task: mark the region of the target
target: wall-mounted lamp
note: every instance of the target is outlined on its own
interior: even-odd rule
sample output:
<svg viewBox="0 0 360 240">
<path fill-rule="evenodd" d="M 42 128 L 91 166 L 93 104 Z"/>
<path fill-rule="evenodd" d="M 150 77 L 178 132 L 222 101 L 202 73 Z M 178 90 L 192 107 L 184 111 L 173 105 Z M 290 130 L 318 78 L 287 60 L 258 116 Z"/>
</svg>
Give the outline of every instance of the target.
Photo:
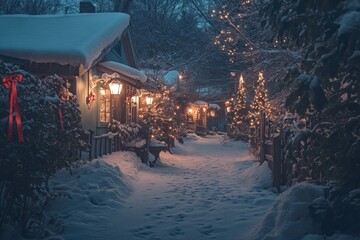
<svg viewBox="0 0 360 240">
<path fill-rule="evenodd" d="M 151 105 L 153 102 L 153 97 L 151 97 L 147 96 L 145 100 L 146 100 L 146 104 L 149 105 Z"/>
<path fill-rule="evenodd" d="M 120 95 L 122 89 L 122 85 L 120 81 L 115 79 L 115 80 L 112 81 L 109 85 L 110 90 L 111 94 Z"/>
</svg>

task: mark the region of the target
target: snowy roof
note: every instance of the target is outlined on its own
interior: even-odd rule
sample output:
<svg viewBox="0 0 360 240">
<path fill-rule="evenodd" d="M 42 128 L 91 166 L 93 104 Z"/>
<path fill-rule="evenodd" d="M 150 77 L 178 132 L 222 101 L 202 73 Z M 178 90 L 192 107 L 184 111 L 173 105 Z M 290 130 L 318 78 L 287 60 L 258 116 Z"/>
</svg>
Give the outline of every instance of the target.
<svg viewBox="0 0 360 240">
<path fill-rule="evenodd" d="M 112 61 L 108 61 L 104 62 L 100 62 L 99 65 L 100 65 L 114 71 L 129 77 L 135 79 L 142 81 L 140 82 L 145 82 L 147 78 L 147 77 L 143 72 L 136 69 L 120 63 Z"/>
<path fill-rule="evenodd" d="M 222 108 L 217 104 L 215 104 L 211 103 L 210 105 L 209 103 L 209 108 L 216 108 L 214 109 L 218 110 Z"/>
<path fill-rule="evenodd" d="M 170 87 L 172 87 L 176 89 L 177 87 L 179 76 L 179 72 L 175 70 L 172 70 L 168 72 L 164 75 L 163 80 L 164 84 Z"/>
<path fill-rule="evenodd" d="M 106 13 L 84 14 L 59 15 L 43 15 L 39 16 L 21 15 L 0 15 L 0 55 L 17 58 L 39 63 L 56 63 L 64 65 L 68 64 L 75 66 L 83 65 L 87 69 L 92 66 L 94 61 L 100 56 L 105 49 L 120 39 L 122 34 L 129 24 L 130 19 L 129 15 L 122 13 Z"/>
<path fill-rule="evenodd" d="M 221 95 L 222 93 L 222 89 L 218 87 L 201 87 L 197 89 L 197 91 L 200 97 L 204 97 L 213 96 Z"/>
<path fill-rule="evenodd" d="M 201 106 L 204 105 L 208 106 L 208 103 L 204 101 L 200 100 L 198 100 L 193 103 L 192 104 L 197 106 Z"/>
</svg>

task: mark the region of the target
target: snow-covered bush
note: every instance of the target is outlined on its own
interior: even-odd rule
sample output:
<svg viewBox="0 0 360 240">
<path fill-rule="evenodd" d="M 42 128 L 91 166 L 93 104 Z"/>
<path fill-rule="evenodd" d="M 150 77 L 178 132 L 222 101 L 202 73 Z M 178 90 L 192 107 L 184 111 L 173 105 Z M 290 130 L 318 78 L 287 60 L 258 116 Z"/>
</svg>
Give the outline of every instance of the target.
<svg viewBox="0 0 360 240">
<path fill-rule="evenodd" d="M 139 136 L 144 137 L 147 132 L 146 127 L 144 124 L 133 123 L 127 124 L 122 124 L 114 119 L 113 119 L 111 123 L 109 123 L 108 127 L 108 131 L 113 133 L 117 133 L 118 132 L 120 139 L 122 142 L 124 144 L 129 142 L 135 138 Z"/>
<path fill-rule="evenodd" d="M 18 74 L 23 76 L 22 82 L 17 82 L 17 96 L 22 123 L 24 141 L 20 143 L 15 119 L 12 130 L 13 134 L 11 141 L 7 139 L 8 132 L 9 106 L 8 100 L 9 90 L 0 83 L 0 213 L 0 226 L 5 223 L 11 223 L 17 225 L 24 236 L 33 236 L 41 225 L 38 220 L 40 219 L 42 210 L 48 199 L 53 197 L 47 187 L 49 177 L 62 168 L 70 168 L 78 159 L 79 140 L 82 130 L 80 115 L 76 102 L 66 94 L 67 90 L 66 82 L 58 76 L 51 76 L 40 79 L 14 66 L 6 64 L 0 61 L 0 79 Z"/>
<path fill-rule="evenodd" d="M 331 180 L 339 181 L 345 184 L 351 184 L 355 187 L 360 187 L 360 115 L 349 119 L 347 124 L 335 126 L 335 124 L 323 122 L 317 125 L 312 129 L 305 129 L 301 131 L 295 131 L 294 129 L 286 128 L 283 131 L 285 142 L 285 162 L 287 166 L 287 173 L 289 181 L 295 178 L 299 181 L 308 180 L 314 180 L 318 181 Z"/>
<path fill-rule="evenodd" d="M 345 202 L 345 199 L 351 199 L 347 196 L 360 188 L 360 97 L 359 93 L 360 85 L 359 79 L 360 75 L 360 46 L 358 38 L 360 31 L 360 8 L 359 1 L 349 0 L 328 1 L 324 0 L 313 1 L 268 0 L 261 3 L 261 12 L 263 16 L 264 24 L 273 29 L 279 42 L 286 42 L 289 49 L 299 50 L 303 60 L 298 68 L 289 70 L 283 81 L 292 87 L 291 94 L 287 97 L 285 106 L 303 116 L 308 111 L 315 111 L 318 116 L 317 126 L 310 130 L 303 131 L 295 134 L 288 143 L 286 159 L 290 164 L 297 163 L 295 171 L 301 179 L 334 180 L 338 192 L 330 197 L 324 196 L 329 202 L 329 208 L 332 215 L 324 218 L 333 223 L 329 225 L 332 232 L 337 230 L 352 231 L 358 227 L 355 223 L 359 217 L 352 204 L 353 200 Z M 321 207 L 315 207 L 314 213 L 321 212 Z M 343 224 L 347 224 L 349 226 L 343 229 Z M 352 213 L 348 214 L 349 208 Z"/>
<path fill-rule="evenodd" d="M 310 214 L 317 224 L 320 224 L 322 233 L 324 234 L 331 235 L 339 231 L 344 233 L 355 234 L 360 234 L 360 221 L 357 220 L 360 218 L 360 188 L 355 189 L 351 186 L 343 186 L 339 187 L 331 186 L 327 188 L 326 187 L 324 196 L 313 201 L 313 202 L 309 208 L 310 210 Z"/>
<path fill-rule="evenodd" d="M 284 137 L 286 140 L 285 157 L 286 171 L 289 185 L 294 181 L 308 181 L 331 184 L 329 188 L 322 198 L 314 202 L 310 208 L 312 216 L 316 222 L 322 226 L 322 230 L 324 234 L 332 234 L 337 231 L 352 233 L 359 233 L 360 226 L 357 220 L 360 216 L 360 196 L 359 192 L 360 186 L 360 115 L 349 119 L 345 124 L 341 124 L 337 126 L 331 123 L 322 123 L 317 125 L 312 129 L 306 129 L 302 131 L 297 131 L 288 128 L 283 131 Z"/>
</svg>

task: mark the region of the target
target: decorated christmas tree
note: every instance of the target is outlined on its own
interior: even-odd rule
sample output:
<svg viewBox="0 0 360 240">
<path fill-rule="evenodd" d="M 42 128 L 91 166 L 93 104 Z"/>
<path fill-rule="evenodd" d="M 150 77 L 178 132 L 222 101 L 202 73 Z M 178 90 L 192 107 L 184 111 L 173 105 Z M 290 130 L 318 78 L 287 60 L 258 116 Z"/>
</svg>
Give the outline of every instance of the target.
<svg viewBox="0 0 360 240">
<path fill-rule="evenodd" d="M 246 103 L 246 90 L 244 84 L 243 76 L 241 75 L 239 79 L 239 84 L 236 96 L 236 98 L 234 106 L 234 112 L 233 125 L 239 129 L 245 120 L 247 115 L 245 103 Z"/>
<path fill-rule="evenodd" d="M 234 97 L 232 97 L 227 101 L 225 103 L 226 109 L 227 123 L 230 124 L 233 122 L 234 114 L 235 105 L 235 101 Z"/>
<path fill-rule="evenodd" d="M 152 128 L 152 137 L 161 141 L 167 141 L 176 138 L 178 128 L 176 119 L 177 113 L 177 109 L 176 104 L 174 99 L 171 95 L 171 91 L 167 87 L 162 85 L 157 93 L 149 93 L 147 97 L 152 99 L 152 104 L 146 104 L 146 98 L 143 98 L 143 102 L 141 103 L 140 114 L 140 118 L 145 122 L 149 124 Z"/>
<path fill-rule="evenodd" d="M 255 95 L 252 103 L 250 107 L 250 111 L 249 112 L 248 117 L 250 120 L 251 125 L 254 125 L 255 127 L 259 126 L 261 113 L 262 112 L 264 111 L 267 117 L 270 115 L 271 111 L 270 104 L 268 100 L 267 91 L 265 87 L 265 80 L 262 72 L 259 72 L 259 76 L 256 87 L 255 91 Z"/>
</svg>

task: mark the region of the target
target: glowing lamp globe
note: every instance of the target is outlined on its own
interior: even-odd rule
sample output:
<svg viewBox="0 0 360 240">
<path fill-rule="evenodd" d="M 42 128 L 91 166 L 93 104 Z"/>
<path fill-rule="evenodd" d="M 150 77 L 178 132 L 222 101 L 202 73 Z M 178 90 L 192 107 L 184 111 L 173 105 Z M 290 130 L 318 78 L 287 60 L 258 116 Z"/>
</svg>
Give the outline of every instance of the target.
<svg viewBox="0 0 360 240">
<path fill-rule="evenodd" d="M 118 95 L 120 95 L 122 89 L 122 85 L 120 81 L 115 79 L 115 80 L 112 81 L 109 85 L 110 90 L 111 94 Z"/>
</svg>

